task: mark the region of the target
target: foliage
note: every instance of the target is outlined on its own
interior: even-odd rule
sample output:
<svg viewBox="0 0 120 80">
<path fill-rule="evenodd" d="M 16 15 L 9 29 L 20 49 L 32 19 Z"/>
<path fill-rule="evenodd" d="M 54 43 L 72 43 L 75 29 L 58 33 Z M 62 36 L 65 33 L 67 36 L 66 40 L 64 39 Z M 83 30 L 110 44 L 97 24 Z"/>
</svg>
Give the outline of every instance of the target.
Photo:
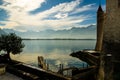
<svg viewBox="0 0 120 80">
<path fill-rule="evenodd" d="M 22 43 L 22 39 L 14 33 L 9 33 L 11 34 L 1 35 L 0 38 L 0 50 L 2 50 L 6 52 L 7 52 L 7 54 L 13 53 L 11 54 L 17 54 L 21 52 L 22 52 L 22 48 L 24 48 L 24 44 Z"/>
</svg>

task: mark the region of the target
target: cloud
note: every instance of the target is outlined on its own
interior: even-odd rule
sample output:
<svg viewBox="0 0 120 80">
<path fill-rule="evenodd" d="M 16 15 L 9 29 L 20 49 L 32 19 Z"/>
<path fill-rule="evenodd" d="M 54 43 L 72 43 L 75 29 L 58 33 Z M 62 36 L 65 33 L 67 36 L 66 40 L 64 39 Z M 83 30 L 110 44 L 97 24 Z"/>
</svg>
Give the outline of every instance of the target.
<svg viewBox="0 0 120 80">
<path fill-rule="evenodd" d="M 74 0 L 70 2 L 61 3 L 55 6 L 54 6 L 51 8 L 42 12 L 38 12 L 37 14 L 30 14 L 30 11 L 34 11 L 39 8 L 39 9 L 42 8 L 42 4 L 46 2 L 46 0 L 3 0 L 4 2 L 4 4 L 0 6 L 0 8 L 1 8 L 7 11 L 7 12 L 9 16 L 8 21 L 5 21 L 4 24 L 5 24 L 4 26 L 0 26 L 0 27 L 5 28 L 11 28 L 19 30 L 43 30 L 48 28 L 57 29 L 55 30 L 59 29 L 70 28 L 71 25 L 77 25 L 86 20 L 90 18 L 90 16 L 88 15 L 80 14 L 82 15 L 71 16 L 71 14 L 75 14 L 89 10 L 92 10 L 93 8 L 92 6 L 93 4 L 86 5 L 82 7 L 78 7 L 81 3 L 82 0 Z"/>
<path fill-rule="evenodd" d="M 42 6 L 40 5 L 46 1 L 44 0 L 3 0 L 4 2 L 4 4 L 2 4 L 7 6 L 5 7 L 11 7 L 8 9 L 13 8 L 18 9 L 24 11 L 31 11 Z"/>
<path fill-rule="evenodd" d="M 83 6 L 79 8 L 75 9 L 75 11 L 70 14 L 74 14 L 86 11 L 91 10 L 93 9 L 94 11 L 94 5 L 96 4 L 90 4 Z"/>
<path fill-rule="evenodd" d="M 69 15 L 66 13 L 61 14 L 63 13 L 61 13 L 59 13 L 54 16 L 59 19 L 61 18 L 65 18 Z"/>
</svg>

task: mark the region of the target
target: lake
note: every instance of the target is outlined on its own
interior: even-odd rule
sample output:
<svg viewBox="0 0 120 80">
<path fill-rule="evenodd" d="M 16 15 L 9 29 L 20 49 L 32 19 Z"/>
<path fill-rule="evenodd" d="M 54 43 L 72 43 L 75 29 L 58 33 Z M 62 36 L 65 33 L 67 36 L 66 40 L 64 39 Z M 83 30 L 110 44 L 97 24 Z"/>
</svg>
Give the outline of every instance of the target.
<svg viewBox="0 0 120 80">
<path fill-rule="evenodd" d="M 45 58 L 46 62 L 47 63 L 48 63 L 51 70 L 58 70 L 59 66 L 59 64 L 63 64 L 65 68 L 66 67 L 81 67 L 83 63 L 83 62 L 76 58 L 70 56 L 69 57 L 70 53 L 81 50 L 86 49 L 94 49 L 96 42 L 96 40 L 23 40 L 23 42 L 25 45 L 25 46 L 22 53 L 17 55 L 11 55 L 12 59 L 18 60 L 26 63 L 29 64 L 36 66 L 37 66 L 38 60 L 37 62 L 37 57 L 39 56 L 43 56 Z"/>
</svg>

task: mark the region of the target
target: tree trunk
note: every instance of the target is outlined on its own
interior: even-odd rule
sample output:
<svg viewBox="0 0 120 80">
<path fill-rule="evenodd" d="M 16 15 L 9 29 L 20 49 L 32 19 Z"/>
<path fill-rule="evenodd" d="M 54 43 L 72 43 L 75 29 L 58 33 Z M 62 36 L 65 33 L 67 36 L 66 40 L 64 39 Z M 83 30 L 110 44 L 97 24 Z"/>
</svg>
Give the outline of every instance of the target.
<svg viewBox="0 0 120 80">
<path fill-rule="evenodd" d="M 10 56 L 10 52 L 8 50 L 6 56 L 8 60 L 11 60 Z"/>
</svg>

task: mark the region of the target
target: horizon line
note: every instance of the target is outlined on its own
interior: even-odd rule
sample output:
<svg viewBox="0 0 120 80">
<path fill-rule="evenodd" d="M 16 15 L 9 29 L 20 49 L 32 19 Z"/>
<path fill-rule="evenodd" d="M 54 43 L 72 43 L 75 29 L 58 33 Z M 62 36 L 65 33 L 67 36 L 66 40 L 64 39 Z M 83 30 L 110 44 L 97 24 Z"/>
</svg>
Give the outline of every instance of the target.
<svg viewBox="0 0 120 80">
<path fill-rule="evenodd" d="M 38 38 L 34 39 L 26 38 L 22 38 L 22 40 L 97 40 L 95 39 L 89 39 L 91 38 L 82 39 L 70 38 L 50 38 L 46 39 L 48 38 L 44 39 L 40 39 Z"/>
</svg>

